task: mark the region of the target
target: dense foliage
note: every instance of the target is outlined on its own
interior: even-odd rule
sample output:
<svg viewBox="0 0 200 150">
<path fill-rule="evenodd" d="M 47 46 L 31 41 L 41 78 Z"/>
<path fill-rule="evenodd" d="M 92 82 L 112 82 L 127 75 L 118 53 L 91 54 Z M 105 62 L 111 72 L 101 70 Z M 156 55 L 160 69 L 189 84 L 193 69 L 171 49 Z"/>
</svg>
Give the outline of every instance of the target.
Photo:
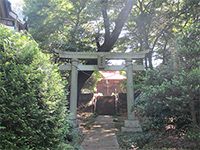
<svg viewBox="0 0 200 150">
<path fill-rule="evenodd" d="M 40 47 L 51 52 L 56 48 L 61 50 L 70 51 L 118 51 L 122 52 L 137 51 L 143 51 L 149 49 L 150 53 L 145 57 L 145 64 L 146 68 L 154 68 L 153 60 L 155 56 L 160 59 L 165 63 L 168 59 L 168 54 L 169 46 L 173 45 L 171 38 L 174 38 L 174 32 L 181 32 L 187 25 L 198 21 L 200 4 L 198 0 L 117 0 L 56 0 L 58 1 L 50 0 L 24 0 L 24 14 L 29 17 L 30 32 L 36 41 L 40 43 Z M 78 86 L 80 91 L 84 83 L 93 72 L 88 72 L 85 74 L 79 71 L 79 81 Z M 94 64 L 97 62 L 86 62 L 89 64 Z M 57 58 L 56 53 L 54 58 Z"/>
<path fill-rule="evenodd" d="M 33 36 L 36 41 L 40 42 L 42 47 L 50 50 L 53 48 L 58 48 L 62 50 L 71 51 L 110 51 L 112 47 L 115 43 L 121 31 L 125 21 L 134 3 L 134 0 L 129 0 L 125 1 L 121 0 L 116 1 L 100 0 L 56 0 L 58 1 L 50 0 L 33 0 L 35 1 L 24 0 L 25 4 L 24 9 L 24 14 L 29 17 L 30 28 L 30 32 Z"/>
<path fill-rule="evenodd" d="M 98 71 L 94 71 L 92 75 L 90 77 L 85 83 L 82 89 L 83 94 L 85 92 L 86 93 L 95 92 L 96 90 L 96 86 L 97 82 L 101 80 L 102 76 Z"/>
<path fill-rule="evenodd" d="M 120 34 L 123 29 L 124 24 L 136 0 L 120 0 L 116 1 L 112 0 L 59 0 L 34 0 L 32 1 L 28 0 L 24 0 L 24 13 L 29 19 L 30 28 L 30 32 L 35 40 L 39 42 L 44 51 L 53 52 L 56 63 L 62 59 L 55 59 L 59 56 L 53 51 L 56 49 L 67 51 L 100 51 L 109 52 L 114 46 Z M 86 71 L 84 72 L 79 72 L 78 75 L 79 80 L 78 85 L 78 91 L 80 92 L 83 86 L 86 81 L 91 75 L 94 71 Z M 91 60 L 83 63 L 90 65 L 96 64 L 96 61 Z M 66 58 L 65 61 L 69 61 Z"/>
<path fill-rule="evenodd" d="M 153 70 L 148 72 L 144 82 L 143 93 L 137 100 L 136 108 L 138 114 L 144 119 L 143 126 L 144 131 L 156 130 L 154 131 L 164 132 L 171 131 L 168 129 L 172 129 L 173 133 L 184 133 L 190 139 L 196 141 L 196 143 L 200 143 L 200 84 L 200 46 L 199 39 L 200 31 L 198 25 L 191 25 L 180 34 L 176 35 L 176 39 L 174 42 L 174 47 L 171 48 L 168 54 L 170 57 L 167 63 L 159 66 Z"/>
<path fill-rule="evenodd" d="M 41 47 L 50 50 L 57 48 L 61 50 L 72 51 L 119 51 L 123 52 L 136 51 L 143 51 L 149 48 L 150 54 L 146 55 L 145 62 L 146 69 L 151 69 L 145 78 L 141 79 L 142 73 L 135 73 L 134 83 L 140 85 L 134 88 L 136 90 L 142 88 L 143 93 L 137 100 L 137 112 L 145 121 L 142 128 L 146 131 L 153 130 L 165 132 L 168 128 L 176 132 L 183 133 L 199 143 L 200 105 L 199 68 L 199 45 L 200 47 L 199 38 L 200 34 L 199 29 L 199 21 L 200 15 L 199 11 L 200 5 L 199 0 L 135 0 L 119 1 L 111 0 L 60 0 L 56 1 L 50 0 L 36 0 L 32 1 L 24 0 L 25 3 L 24 12 L 29 18 L 30 30 L 36 40 L 40 42 Z M 79 91 L 92 72 L 84 73 L 79 71 Z M 162 64 L 156 68 L 153 64 L 153 59 L 155 56 L 161 60 Z M 88 62 L 91 64 L 96 64 L 96 62 Z M 140 84 L 142 80 L 145 84 Z M 143 63 L 138 61 L 138 64 Z"/>
<path fill-rule="evenodd" d="M 63 149 L 72 148 L 70 143 L 75 136 L 75 132 L 73 130 L 73 124 L 68 119 L 68 112 L 65 106 L 66 102 L 66 93 L 63 89 L 63 85 L 60 77 L 57 71 L 57 66 L 53 65 L 49 62 L 49 57 L 41 53 L 36 43 L 23 33 L 15 33 L 6 28 L 1 26 L 0 29 L 0 144 L 0 149 Z"/>
</svg>

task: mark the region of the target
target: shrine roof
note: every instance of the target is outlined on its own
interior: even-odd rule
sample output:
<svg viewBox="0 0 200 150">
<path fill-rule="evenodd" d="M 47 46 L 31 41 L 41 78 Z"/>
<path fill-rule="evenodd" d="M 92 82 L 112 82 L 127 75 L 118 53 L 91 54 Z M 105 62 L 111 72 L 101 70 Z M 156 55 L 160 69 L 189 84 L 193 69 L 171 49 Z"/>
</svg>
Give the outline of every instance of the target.
<svg viewBox="0 0 200 150">
<path fill-rule="evenodd" d="M 121 75 L 119 71 L 103 71 L 105 72 L 101 72 L 100 71 L 101 75 L 105 78 L 103 79 L 112 80 L 118 79 L 116 80 L 122 80 L 126 79 L 126 76 Z"/>
</svg>

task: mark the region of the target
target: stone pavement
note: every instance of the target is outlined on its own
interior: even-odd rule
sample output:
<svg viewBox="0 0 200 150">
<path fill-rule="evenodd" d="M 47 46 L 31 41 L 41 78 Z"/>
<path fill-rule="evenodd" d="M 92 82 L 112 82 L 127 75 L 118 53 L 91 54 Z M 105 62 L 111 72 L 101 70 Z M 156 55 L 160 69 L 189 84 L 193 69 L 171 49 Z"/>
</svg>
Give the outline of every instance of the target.
<svg viewBox="0 0 200 150">
<path fill-rule="evenodd" d="M 116 129 L 115 128 L 113 120 L 113 117 L 108 115 L 101 115 L 103 116 L 98 116 L 98 117 L 95 122 L 93 126 L 82 143 L 81 145 L 84 150 L 119 150 L 119 146 L 117 140 L 117 138 L 115 134 Z"/>
</svg>

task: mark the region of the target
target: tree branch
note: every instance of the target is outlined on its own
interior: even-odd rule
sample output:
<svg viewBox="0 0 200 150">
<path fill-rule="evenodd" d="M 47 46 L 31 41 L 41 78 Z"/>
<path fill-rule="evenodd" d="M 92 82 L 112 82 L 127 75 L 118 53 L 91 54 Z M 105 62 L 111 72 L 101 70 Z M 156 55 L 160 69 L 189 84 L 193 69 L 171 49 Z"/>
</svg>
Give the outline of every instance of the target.
<svg viewBox="0 0 200 150">
<path fill-rule="evenodd" d="M 105 33 L 105 41 L 109 40 L 110 36 L 110 27 L 109 18 L 107 14 L 107 8 L 108 2 L 107 4 L 108 0 L 101 0 L 102 9 L 102 13 L 104 21 Z"/>
<path fill-rule="evenodd" d="M 128 0 L 124 8 L 119 14 L 117 19 L 115 23 L 115 27 L 109 39 L 104 41 L 104 42 L 100 49 L 98 50 L 101 51 L 110 51 L 110 50 L 117 40 L 127 18 L 132 8 L 136 1 L 134 0 Z M 105 0 L 101 0 L 103 1 Z"/>
</svg>

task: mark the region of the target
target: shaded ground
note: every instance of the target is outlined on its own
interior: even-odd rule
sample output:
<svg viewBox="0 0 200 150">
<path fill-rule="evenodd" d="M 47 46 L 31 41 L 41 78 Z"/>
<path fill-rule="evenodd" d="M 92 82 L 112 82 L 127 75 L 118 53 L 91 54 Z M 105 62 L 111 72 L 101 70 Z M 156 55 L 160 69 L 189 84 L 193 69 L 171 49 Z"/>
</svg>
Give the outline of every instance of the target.
<svg viewBox="0 0 200 150">
<path fill-rule="evenodd" d="M 96 120 L 96 119 L 98 116 L 99 115 L 95 113 L 85 112 L 79 113 L 81 112 L 79 112 L 77 116 L 77 119 L 81 121 L 80 124 L 81 127 L 83 127 L 82 130 L 83 128 L 83 133 L 87 133 L 91 128 Z"/>
<path fill-rule="evenodd" d="M 111 116 L 105 115 L 101 115 L 103 116 L 98 116 L 96 120 L 93 125 L 89 131 L 87 131 L 87 135 L 85 139 L 83 141 L 81 145 L 82 146 L 84 150 L 119 150 L 119 146 L 117 140 L 117 138 L 115 134 L 116 131 L 115 126 L 113 122 L 113 117 Z"/>
<path fill-rule="evenodd" d="M 194 140 L 188 140 L 187 138 L 183 138 L 183 136 L 178 136 L 174 134 L 169 135 L 162 133 L 156 134 L 152 132 L 153 133 L 121 133 L 120 130 L 121 126 L 123 126 L 123 122 L 126 118 L 126 116 L 114 116 L 113 120 L 115 126 L 113 126 L 113 122 L 112 126 L 108 126 L 106 127 L 106 122 L 102 122 L 103 124 L 99 126 L 98 125 L 95 121 L 96 121 L 97 114 L 89 113 L 80 113 L 79 116 L 80 117 L 82 121 L 81 125 L 84 127 L 83 132 L 85 136 L 88 135 L 87 138 L 89 138 L 92 134 L 97 134 L 94 131 L 91 135 L 87 133 L 95 128 L 101 130 L 100 127 L 104 126 L 105 128 L 109 127 L 117 137 L 118 142 L 120 149 L 121 150 L 200 150 L 200 147 L 198 147 Z M 101 140 L 100 138 L 95 139 L 98 140 L 96 141 Z M 101 134 L 101 138 L 105 135 Z M 110 137 L 114 134 L 111 134 L 107 137 L 111 136 Z M 94 147 L 93 147 L 94 150 L 98 149 Z M 112 122 L 111 119 L 109 122 Z M 96 144 L 92 142 L 94 145 Z M 106 141 L 108 140 L 107 138 Z"/>
<path fill-rule="evenodd" d="M 126 119 L 126 114 L 122 107 L 119 113 L 121 114 L 115 115 L 113 120 L 114 122 L 113 131 L 117 137 L 119 146 L 121 150 L 200 150 L 200 147 L 199 147 L 197 142 L 193 140 L 189 139 L 185 136 L 181 135 L 178 135 L 172 132 L 174 134 L 168 134 L 159 132 L 159 133 L 150 132 L 148 133 L 121 133 L 120 130 L 123 125 L 124 120 Z M 88 134 L 91 128 L 91 131 L 96 128 L 96 129 L 100 129 L 100 126 L 97 125 L 95 121 L 96 121 L 97 114 L 92 113 L 92 109 L 90 104 L 83 109 L 79 109 L 79 112 L 77 118 L 81 119 L 81 125 L 83 128 L 83 134 L 84 132 L 86 138 L 87 132 Z M 96 141 L 100 140 L 106 135 L 102 134 L 101 138 L 97 138 Z M 97 145 L 97 147 L 93 147 L 92 149 L 96 150 L 101 145 Z M 97 134 L 95 133 L 94 132 L 87 136 L 88 139 L 88 136 L 94 136 L 91 134 Z M 111 135 L 108 135 L 108 137 L 112 137 L 112 133 Z M 105 147 L 101 150 L 106 150 Z M 102 123 L 101 127 L 104 126 Z M 86 150 L 88 149 L 89 150 L 87 147 Z M 88 112 L 85 111 L 87 110 Z M 94 123 L 94 128 L 93 126 Z"/>
</svg>

